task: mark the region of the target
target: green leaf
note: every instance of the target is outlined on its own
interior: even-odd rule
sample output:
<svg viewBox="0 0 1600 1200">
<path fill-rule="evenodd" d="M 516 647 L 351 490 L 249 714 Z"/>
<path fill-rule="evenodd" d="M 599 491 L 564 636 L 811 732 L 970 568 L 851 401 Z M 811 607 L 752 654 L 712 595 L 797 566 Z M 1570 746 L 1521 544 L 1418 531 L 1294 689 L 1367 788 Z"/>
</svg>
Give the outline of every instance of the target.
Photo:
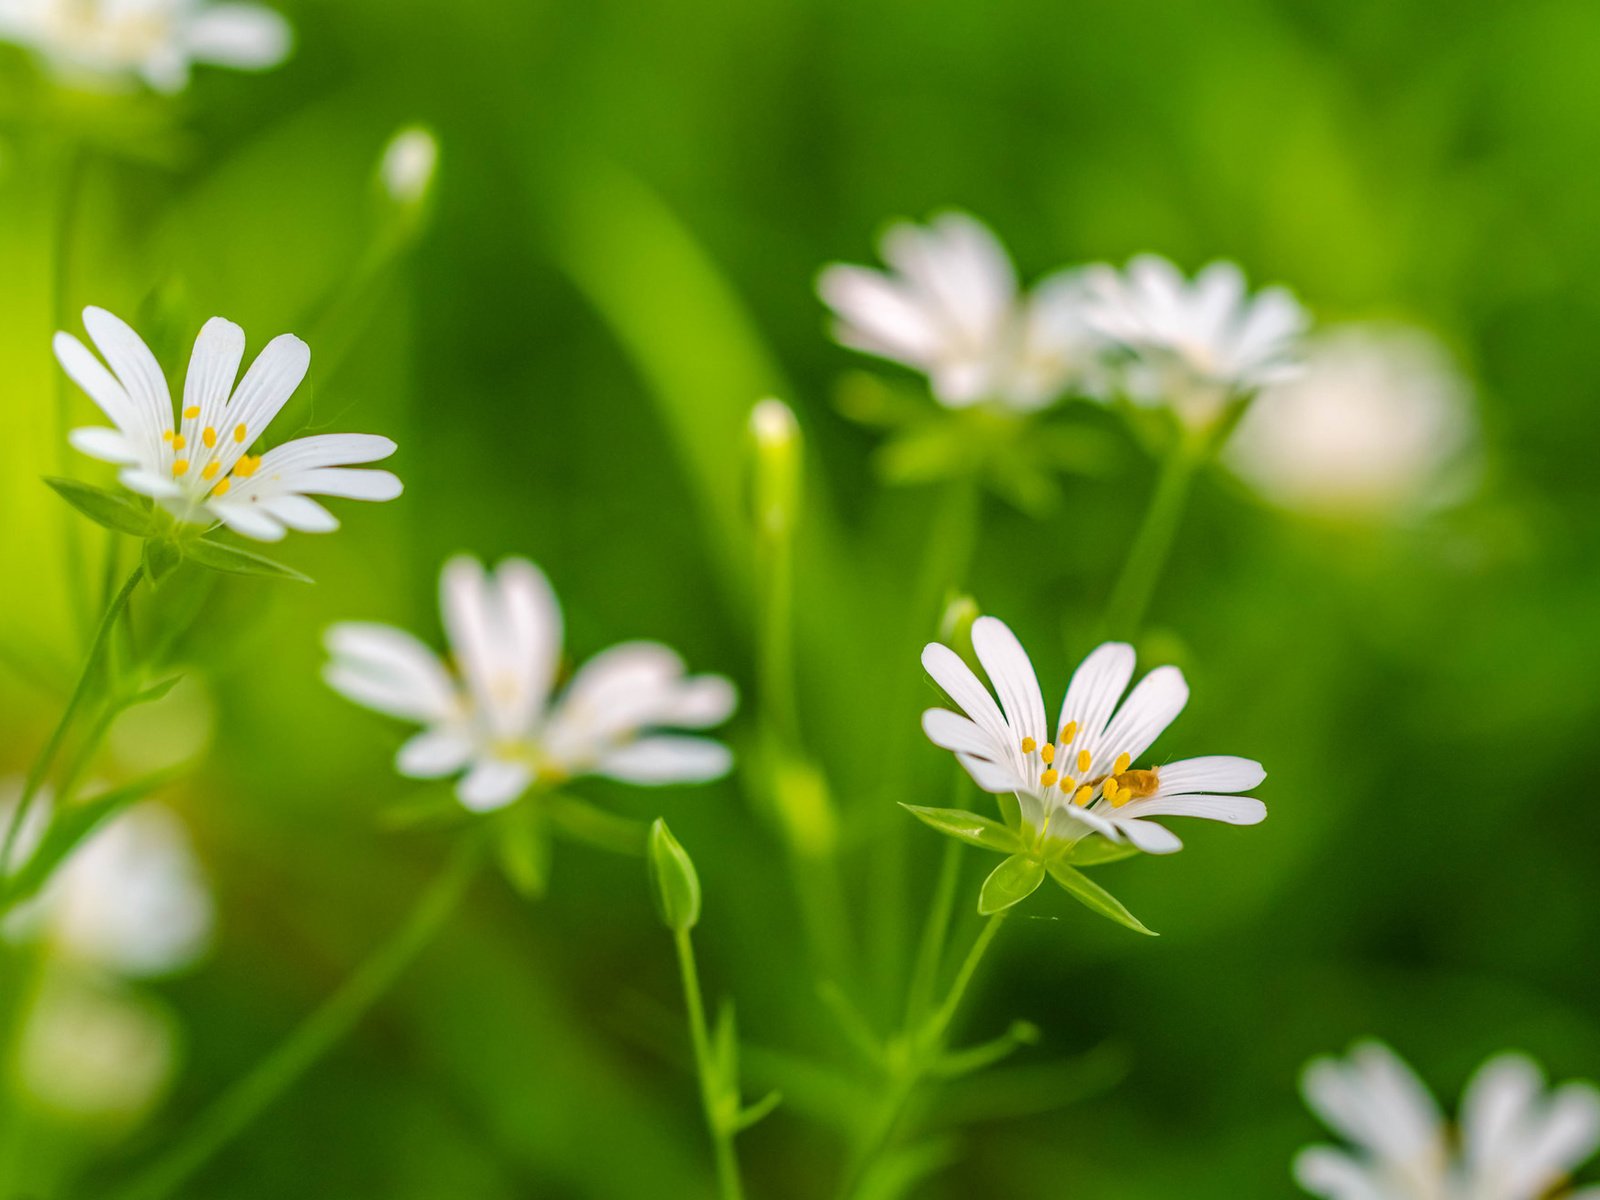
<svg viewBox="0 0 1600 1200">
<path fill-rule="evenodd" d="M 181 561 L 179 551 L 173 542 L 164 538 L 159 539 L 151 538 L 144 543 L 143 554 L 143 563 L 146 576 L 152 585 L 159 584 L 175 570 Z"/>
<path fill-rule="evenodd" d="M 697 873 L 687 853 L 672 835 L 663 819 L 657 818 L 650 827 L 647 856 L 653 898 L 664 924 L 673 932 L 688 932 L 698 921 L 701 909 L 701 891 Z"/>
<path fill-rule="evenodd" d="M 308 583 L 314 582 L 309 577 L 294 569 L 249 551 L 205 538 L 199 538 L 185 545 L 183 553 L 188 560 L 207 568 L 227 573 L 290 579 Z"/>
<path fill-rule="evenodd" d="M 101 488 L 70 479 L 58 477 L 45 477 L 45 482 L 82 515 L 109 529 L 139 537 L 148 537 L 154 529 L 154 513 L 148 502 L 125 491 Z"/>
<path fill-rule="evenodd" d="M 1086 907 L 1136 932 L 1149 936 L 1159 936 L 1156 932 L 1148 928 L 1128 911 L 1124 905 L 1102 887 L 1074 868 L 1064 863 L 1052 863 L 1049 868 L 1050 875 L 1060 886 Z"/>
<path fill-rule="evenodd" d="M 1095 866 L 1122 860 L 1140 854 L 1138 848 L 1130 843 L 1116 843 L 1096 834 L 1079 842 L 1064 856 L 1063 861 L 1075 867 Z"/>
<path fill-rule="evenodd" d="M 993 820 L 964 810 L 925 807 L 902 804 L 904 808 L 930 827 L 944 834 L 983 848 L 1007 854 L 1014 854 L 1022 848 L 1021 840 L 1013 830 Z"/>
<path fill-rule="evenodd" d="M 741 1110 L 734 1124 L 734 1132 L 741 1132 L 758 1123 L 776 1109 L 782 1101 L 782 1094 L 777 1091 L 771 1091 L 755 1103 Z"/>
<path fill-rule="evenodd" d="M 981 915 L 993 915 L 1016 904 L 1030 896 L 1042 883 L 1046 869 L 1041 862 L 1021 854 L 1014 854 L 998 865 L 985 881 L 980 892 L 978 910 Z"/>
<path fill-rule="evenodd" d="M 551 841 L 544 824 L 533 807 L 526 805 L 516 805 L 504 811 L 496 825 L 495 853 L 503 872 L 513 888 L 526 899 L 536 900 L 544 895 L 548 885 L 551 856 Z"/>
<path fill-rule="evenodd" d="M 33 855 L 0 888 L 0 912 L 6 911 L 32 896 L 48 882 L 58 868 L 84 840 L 106 821 L 170 781 L 176 773 L 170 770 L 156 773 L 55 813 Z"/>
</svg>

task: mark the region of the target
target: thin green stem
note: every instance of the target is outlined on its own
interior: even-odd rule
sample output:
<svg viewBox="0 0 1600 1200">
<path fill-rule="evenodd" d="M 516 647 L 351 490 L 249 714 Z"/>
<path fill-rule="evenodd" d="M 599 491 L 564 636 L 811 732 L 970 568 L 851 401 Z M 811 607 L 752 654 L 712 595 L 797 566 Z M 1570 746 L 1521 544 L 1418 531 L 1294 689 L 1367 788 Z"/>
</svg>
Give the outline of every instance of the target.
<svg viewBox="0 0 1600 1200">
<path fill-rule="evenodd" d="M 162 1200 L 178 1191 L 199 1169 L 243 1131 L 346 1035 L 387 991 L 457 909 L 482 861 L 482 839 L 469 835 L 462 838 L 442 870 L 418 900 L 401 926 L 309 1017 L 196 1120 L 170 1149 L 115 1196 L 120 1200 Z"/>
<path fill-rule="evenodd" d="M 39 791 L 79 711 L 89 694 L 108 645 L 111 632 L 143 575 L 142 568 L 137 566 L 115 595 L 103 614 L 88 649 L 84 665 L 68 702 L 49 739 L 29 770 L 20 799 L 13 810 L 0 851 L 0 874 L 9 871 L 15 843 Z"/>
<path fill-rule="evenodd" d="M 1107 604 L 1103 626 L 1109 637 L 1132 637 L 1139 631 L 1158 580 L 1169 555 L 1185 509 L 1191 486 L 1202 460 L 1202 447 L 1192 434 L 1181 439 L 1163 459 L 1153 495 Z"/>
<path fill-rule="evenodd" d="M 963 847 L 961 843 L 952 838 L 944 838 L 939 872 L 929 907 L 907 998 L 905 1024 L 908 1029 L 922 1019 L 929 1006 L 943 957 L 959 881 Z"/>
<path fill-rule="evenodd" d="M 713 1147 L 720 1200 L 742 1200 L 743 1192 L 733 1140 L 734 1104 L 730 1104 L 727 1094 L 727 1081 L 722 1080 L 713 1057 L 705 1011 L 690 934 L 687 929 L 678 929 L 674 934 L 704 1114 Z"/>
<path fill-rule="evenodd" d="M 785 528 L 763 538 L 763 600 L 758 663 L 762 711 L 777 733 L 790 745 L 799 745 L 799 726 L 797 688 L 793 648 L 793 597 L 794 581 L 792 532 Z"/>
</svg>

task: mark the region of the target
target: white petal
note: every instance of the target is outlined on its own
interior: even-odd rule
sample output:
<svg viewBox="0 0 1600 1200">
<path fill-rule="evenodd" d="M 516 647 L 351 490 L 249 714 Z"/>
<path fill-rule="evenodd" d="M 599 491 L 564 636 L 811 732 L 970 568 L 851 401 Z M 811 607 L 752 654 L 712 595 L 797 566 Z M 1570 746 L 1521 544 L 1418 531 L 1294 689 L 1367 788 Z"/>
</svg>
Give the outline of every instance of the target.
<svg viewBox="0 0 1600 1200">
<path fill-rule="evenodd" d="M 1393 1200 L 1392 1194 L 1375 1179 L 1367 1165 L 1358 1162 L 1345 1153 L 1326 1146 L 1314 1146 L 1301 1151 L 1295 1160 L 1293 1170 L 1296 1181 L 1303 1189 L 1326 1200 Z"/>
<path fill-rule="evenodd" d="M 730 679 L 715 675 L 699 675 L 681 681 L 672 692 L 652 724 L 658 727 L 702 729 L 720 725 L 732 715 L 738 704 L 738 691 Z"/>
<path fill-rule="evenodd" d="M 74 336 L 63 332 L 54 334 L 53 345 L 58 361 L 67 374 L 94 402 L 124 435 L 135 437 L 135 444 L 142 444 L 142 438 L 147 431 L 124 387 L 96 356 Z"/>
<path fill-rule="evenodd" d="M 188 52 L 194 60 L 246 70 L 259 70 L 275 66 L 288 56 L 292 43 L 292 35 L 288 23 L 276 12 L 256 5 L 240 3 L 218 3 L 203 9 L 189 21 L 184 40 Z"/>
<path fill-rule="evenodd" d="M 967 753 L 956 753 L 958 761 L 980 789 L 995 794 L 1026 791 L 1028 785 L 1012 765 L 1002 762 L 996 762 Z"/>
<path fill-rule="evenodd" d="M 161 432 L 172 428 L 173 412 L 168 386 L 157 361 L 139 335 L 127 324 L 106 310 L 91 307 L 84 309 L 83 320 L 91 338 L 122 386 L 130 401 L 135 425 L 124 432 L 136 434 L 146 441 L 148 455 L 152 445 L 159 447 Z"/>
<path fill-rule="evenodd" d="M 1169 795 L 1203 793 L 1230 793 L 1247 791 L 1259 785 L 1265 778 L 1265 771 L 1257 761 L 1234 756 L 1218 755 L 1181 760 L 1160 767 L 1159 776 L 1162 792 Z"/>
<path fill-rule="evenodd" d="M 1160 815 L 1191 817 L 1214 820 L 1236 825 L 1251 825 L 1259 823 L 1266 818 L 1266 807 L 1260 800 L 1247 796 L 1194 794 L 1172 795 L 1159 794 L 1155 797 L 1131 802 L 1118 811 L 1126 816 L 1140 818 Z"/>
<path fill-rule="evenodd" d="M 1043 701 L 1036 674 L 1030 659 L 1009 627 L 997 618 L 985 616 L 978 618 L 971 627 L 974 650 L 994 686 L 1012 733 L 1018 737 L 1028 737 L 1040 744 L 1052 740 L 1046 730 Z"/>
<path fill-rule="evenodd" d="M 185 418 L 184 433 L 193 440 L 195 430 L 222 426 L 222 415 L 235 381 L 245 348 L 245 333 L 239 325 L 220 317 L 213 317 L 205 323 L 195 341 L 185 382 L 183 405 L 185 412 L 198 408 L 196 418 Z"/>
<path fill-rule="evenodd" d="M 302 495 L 284 495 L 271 498 L 259 505 L 261 511 L 291 529 L 307 533 L 330 532 L 338 528 L 339 522 L 324 506 Z"/>
<path fill-rule="evenodd" d="M 520 764 L 491 759 L 483 759 L 476 763 L 457 785 L 456 794 L 464 806 L 475 812 L 489 811 L 505 807 L 519 798 L 531 783 L 530 771 Z"/>
<path fill-rule="evenodd" d="M 396 445 L 391 439 L 379 435 L 343 433 L 339 434 L 319 434 L 294 439 L 277 446 L 262 456 L 260 472 L 274 471 L 286 475 L 327 467 L 337 467 L 378 461 L 394 453 Z"/>
<path fill-rule="evenodd" d="M 954 651 L 940 643 L 928 643 L 922 652 L 921 663 L 937 685 L 981 728 L 988 732 L 997 744 L 1010 744 L 1015 739 L 994 699 L 968 666 Z"/>
<path fill-rule="evenodd" d="M 396 769 L 402 775 L 413 778 L 435 778 L 451 774 L 461 769 L 471 758 L 475 748 L 471 740 L 458 731 L 446 729 L 429 729 L 415 735 L 402 744 L 396 755 Z"/>
<path fill-rule="evenodd" d="M 430 649 L 406 631 L 380 624 L 349 622 L 333 625 L 325 636 L 325 646 L 332 659 L 324 678 L 329 684 L 354 701 L 393 716 L 431 723 L 447 720 L 457 709 L 455 686 L 442 662 Z"/>
<path fill-rule="evenodd" d="M 184 494 L 172 477 L 155 473 L 136 465 L 118 473 L 119 482 L 131 490 L 143 495 L 160 498 L 178 498 Z"/>
<path fill-rule="evenodd" d="M 1181 840 L 1163 826 L 1150 821 L 1129 818 L 1122 814 L 1112 820 L 1117 829 L 1133 844 L 1146 853 L 1165 854 L 1176 852 L 1182 848 Z"/>
<path fill-rule="evenodd" d="M 835 335 L 843 345 L 921 369 L 931 362 L 938 348 L 937 333 L 914 296 L 903 286 L 874 271 L 858 267 L 837 265 L 825 269 L 818 279 L 818 295 L 842 318 L 835 328 Z"/>
<path fill-rule="evenodd" d="M 1135 655 L 1132 646 L 1122 643 L 1105 643 L 1094 650 L 1074 672 L 1063 701 L 1060 726 L 1075 722 L 1079 725 L 1079 737 L 1090 743 L 1097 742 L 1119 699 L 1126 689 L 1134 671 Z"/>
<path fill-rule="evenodd" d="M 381 502 L 394 499 L 402 493 L 403 485 L 394 474 L 385 470 L 369 469 L 320 468 L 283 477 L 282 484 L 286 490 L 308 494 Z"/>
<path fill-rule="evenodd" d="M 139 461 L 139 457 L 125 436 L 118 430 L 103 426 L 75 428 L 68 435 L 69 444 L 82 453 L 101 461 L 122 464 L 132 464 Z"/>
<path fill-rule="evenodd" d="M 732 768 L 732 755 L 726 746 L 708 739 L 690 737 L 654 736 L 644 738 L 606 754 L 595 768 L 597 773 L 630 783 L 649 785 L 703 782 L 720 778 Z"/>
<path fill-rule="evenodd" d="M 922 714 L 922 726 L 925 733 L 936 746 L 951 751 L 1009 763 L 1009 747 L 996 742 L 990 735 L 969 719 L 943 708 L 932 708 Z"/>
<path fill-rule="evenodd" d="M 259 438 L 302 382 L 309 368 L 310 350 L 302 340 L 291 334 L 284 334 L 272 339 L 256 358 L 239 384 L 226 410 L 224 421 L 229 431 L 240 424 L 246 428 L 245 447 Z"/>
<path fill-rule="evenodd" d="M 259 541 L 270 542 L 281 540 L 285 535 L 285 527 L 258 507 L 249 504 L 212 499 L 207 502 L 206 508 L 233 531 L 243 536 Z"/>
<path fill-rule="evenodd" d="M 1136 760 L 1173 721 L 1186 704 L 1189 692 L 1181 671 L 1177 667 L 1166 666 L 1155 669 L 1145 676 L 1121 705 L 1098 745 L 1097 754 L 1117 755 L 1125 753 Z"/>
</svg>

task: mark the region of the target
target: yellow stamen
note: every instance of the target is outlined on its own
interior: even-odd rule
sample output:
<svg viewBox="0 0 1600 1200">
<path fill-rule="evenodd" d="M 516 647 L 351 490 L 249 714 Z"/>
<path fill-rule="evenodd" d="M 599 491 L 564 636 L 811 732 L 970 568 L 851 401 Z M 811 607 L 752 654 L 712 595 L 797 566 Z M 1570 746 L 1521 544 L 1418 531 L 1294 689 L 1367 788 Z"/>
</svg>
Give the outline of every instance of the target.
<svg viewBox="0 0 1600 1200">
<path fill-rule="evenodd" d="M 1089 773 L 1092 763 L 1092 757 L 1089 751 L 1085 749 L 1080 751 L 1077 757 L 1077 770 L 1080 775 L 1085 775 Z"/>
<path fill-rule="evenodd" d="M 184 449 L 187 444 L 187 440 L 184 435 L 179 434 L 172 437 L 171 442 L 174 448 L 178 450 Z"/>
<path fill-rule="evenodd" d="M 1069 795 L 1073 793 L 1078 785 L 1076 780 L 1069 776 L 1063 776 L 1058 783 L 1062 792 Z"/>
<path fill-rule="evenodd" d="M 1059 773 L 1053 769 L 1048 769 L 1043 772 L 1040 778 L 1041 785 L 1047 788 L 1053 786 L 1057 781 L 1059 777 Z"/>
<path fill-rule="evenodd" d="M 201 474 L 202 478 L 209 481 L 215 478 L 218 474 L 220 470 L 220 463 L 216 461 L 211 461 L 202 469 Z"/>
<path fill-rule="evenodd" d="M 197 418 L 200 414 L 200 406 L 188 406 L 183 411 L 183 418 L 191 420 Z"/>
<path fill-rule="evenodd" d="M 1021 748 L 1024 753 L 1032 753 L 1037 747 L 1036 741 L 1030 737 L 1023 737 L 1021 740 Z"/>
<path fill-rule="evenodd" d="M 213 490 L 212 495 L 218 497 L 226 495 L 230 489 L 231 485 L 231 480 L 227 478 L 223 478 L 216 486 Z"/>
<path fill-rule="evenodd" d="M 247 435 L 247 426 L 243 423 L 238 424 L 233 432 L 233 438 L 236 443 L 242 444 L 246 441 Z"/>
<path fill-rule="evenodd" d="M 1046 744 L 1040 750 L 1041 759 L 1047 765 L 1053 762 L 1055 755 L 1055 746 L 1052 744 Z"/>
<path fill-rule="evenodd" d="M 1117 805 L 1117 800 L 1118 790 L 1115 778 L 1108 778 L 1104 781 L 1103 788 L 1103 794 L 1114 806 Z"/>
<path fill-rule="evenodd" d="M 1088 785 L 1082 785 L 1076 792 L 1073 797 L 1073 802 L 1080 807 L 1087 806 L 1090 802 L 1092 798 L 1094 789 Z"/>
<path fill-rule="evenodd" d="M 171 442 L 174 440 L 175 434 L 173 430 L 165 430 L 162 435 L 163 440 L 167 442 Z"/>
<path fill-rule="evenodd" d="M 1066 723 L 1060 731 L 1058 740 L 1065 746 L 1070 744 L 1075 737 L 1079 727 L 1075 720 Z"/>
<path fill-rule="evenodd" d="M 202 432 L 202 439 L 204 444 L 207 448 L 211 448 L 215 446 L 217 441 L 217 434 L 214 427 L 206 426 Z"/>
<path fill-rule="evenodd" d="M 175 477 L 181 477 L 189 470 L 189 461 L 186 459 L 178 459 L 173 462 L 172 472 Z"/>
<path fill-rule="evenodd" d="M 1126 753 L 1121 753 L 1115 760 L 1111 774 L 1119 775 L 1128 770 L 1131 760 L 1130 755 Z"/>
<path fill-rule="evenodd" d="M 234 469 L 234 474 L 242 478 L 247 478 L 253 475 L 259 467 L 261 460 L 259 456 L 253 457 L 246 455 L 240 458 Z"/>
</svg>

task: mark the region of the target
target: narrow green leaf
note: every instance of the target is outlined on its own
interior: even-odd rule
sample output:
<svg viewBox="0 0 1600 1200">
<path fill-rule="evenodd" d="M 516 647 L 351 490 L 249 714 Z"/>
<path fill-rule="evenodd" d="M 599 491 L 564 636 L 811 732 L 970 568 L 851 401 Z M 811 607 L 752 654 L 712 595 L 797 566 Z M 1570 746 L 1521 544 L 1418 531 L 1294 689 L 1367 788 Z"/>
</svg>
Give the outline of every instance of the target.
<svg viewBox="0 0 1600 1200">
<path fill-rule="evenodd" d="M 551 856 L 551 841 L 547 830 L 531 805 L 515 805 L 503 812 L 495 830 L 495 854 L 504 874 L 514 889 L 526 899 L 536 900 L 544 895 L 548 885 Z"/>
<path fill-rule="evenodd" d="M 1076 867 L 1095 866 L 1122 860 L 1140 853 L 1137 847 L 1129 843 L 1116 843 L 1096 834 L 1077 843 L 1062 860 Z"/>
<path fill-rule="evenodd" d="M 658 818 L 650 827 L 647 860 L 652 886 L 652 893 L 658 912 L 666 926 L 675 932 L 686 932 L 698 922 L 701 908 L 701 890 L 696 870 L 687 853 L 671 834 L 663 819 Z"/>
<path fill-rule="evenodd" d="M 109 529 L 139 537 L 148 537 L 154 528 L 153 511 L 148 502 L 125 491 L 102 488 L 62 477 L 45 477 L 45 482 L 82 515 Z"/>
<path fill-rule="evenodd" d="M 904 808 L 930 827 L 944 834 L 983 848 L 1007 854 L 1014 854 L 1022 848 L 1021 840 L 1013 830 L 993 820 L 964 810 L 926 807 L 902 804 Z"/>
<path fill-rule="evenodd" d="M 771 1091 L 758 1101 L 742 1110 L 735 1121 L 734 1132 L 740 1132 L 758 1123 L 776 1109 L 782 1101 L 782 1094 L 777 1091 Z"/>
<path fill-rule="evenodd" d="M 33 854 L 0 888 L 0 912 L 6 911 L 37 893 L 79 845 L 106 821 L 173 779 L 176 773 L 170 770 L 155 773 L 55 813 L 39 845 Z"/>
<path fill-rule="evenodd" d="M 1149 936 L 1159 936 L 1156 932 L 1148 928 L 1128 911 L 1124 905 L 1102 887 L 1074 868 L 1064 863 L 1052 863 L 1049 869 L 1050 876 L 1064 889 L 1076 899 L 1090 909 L 1134 931 Z"/>
<path fill-rule="evenodd" d="M 992 915 L 1016 904 L 1030 896 L 1041 884 L 1045 875 L 1045 866 L 1038 861 L 1021 854 L 1015 854 L 999 864 L 987 878 L 981 888 L 978 908 L 981 915 Z"/>
<path fill-rule="evenodd" d="M 313 582 L 309 577 L 294 569 L 252 552 L 205 538 L 199 538 L 185 545 L 183 552 L 187 559 L 201 566 L 227 573 L 290 579 L 308 583 Z"/>
</svg>

